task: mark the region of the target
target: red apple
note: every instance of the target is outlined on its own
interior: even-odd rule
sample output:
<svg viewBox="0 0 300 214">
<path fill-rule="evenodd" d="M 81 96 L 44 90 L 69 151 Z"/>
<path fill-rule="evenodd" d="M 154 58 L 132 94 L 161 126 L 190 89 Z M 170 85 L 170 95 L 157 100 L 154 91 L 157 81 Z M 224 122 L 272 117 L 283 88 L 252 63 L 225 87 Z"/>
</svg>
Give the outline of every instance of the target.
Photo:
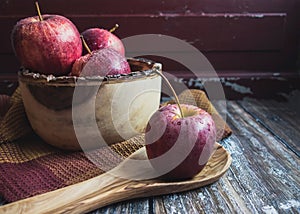
<svg viewBox="0 0 300 214">
<path fill-rule="evenodd" d="M 91 28 L 82 32 L 82 36 L 83 36 L 87 44 L 91 50 L 92 51 L 105 48 L 111 48 L 119 52 L 120 54 L 125 55 L 125 50 L 124 46 L 122 42 L 117 36 L 112 33 L 113 30 L 108 31 L 108 30 L 97 28 Z"/>
<path fill-rule="evenodd" d="M 211 116 L 205 111 L 195 106 L 182 104 L 181 106 L 183 117 L 177 104 L 169 104 L 169 105 L 162 107 L 151 116 L 146 131 L 145 138 L 147 155 L 151 164 L 156 171 L 160 178 L 168 180 L 180 180 L 192 178 L 202 170 L 208 161 L 213 151 L 214 145 L 216 141 L 216 131 L 215 124 Z"/>
<path fill-rule="evenodd" d="M 109 75 L 128 74 L 131 72 L 129 64 L 126 58 L 114 49 L 108 48 L 99 49 L 85 55 L 77 59 L 73 65 L 70 75 L 77 76 L 104 76 Z"/>
<path fill-rule="evenodd" d="M 11 37 L 13 49 L 22 66 L 31 70 L 31 71 L 38 72 L 43 74 L 64 75 L 69 73 L 75 60 L 82 55 L 82 45 L 79 32 L 73 23 L 65 17 L 58 15 L 39 15 L 40 16 L 36 16 L 25 18 L 17 22 L 12 31 Z"/>
</svg>

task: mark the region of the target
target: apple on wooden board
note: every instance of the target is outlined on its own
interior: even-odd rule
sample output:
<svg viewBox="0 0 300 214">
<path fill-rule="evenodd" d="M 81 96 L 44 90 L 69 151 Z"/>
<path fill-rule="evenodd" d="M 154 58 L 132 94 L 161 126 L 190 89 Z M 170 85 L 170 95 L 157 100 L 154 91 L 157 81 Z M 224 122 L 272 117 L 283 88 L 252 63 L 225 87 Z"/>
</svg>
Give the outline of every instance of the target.
<svg viewBox="0 0 300 214">
<path fill-rule="evenodd" d="M 50 14 L 41 15 L 37 2 L 36 5 L 39 16 L 27 17 L 17 22 L 12 31 L 11 38 L 13 49 L 22 66 L 31 70 L 32 71 L 44 74 L 52 74 L 56 76 L 68 74 L 71 70 L 73 62 L 82 55 L 82 44 L 79 32 L 74 24 L 68 19 L 60 15 L 48 15 Z"/>
<path fill-rule="evenodd" d="M 168 80 L 162 73 L 156 71 L 165 81 L 175 97 L 176 104 L 169 104 L 158 109 L 150 118 L 146 128 L 145 141 L 146 152 L 151 165 L 156 172 L 157 177 L 167 180 L 179 180 L 190 179 L 199 173 L 206 165 L 214 150 L 214 146 L 216 141 L 216 127 L 214 121 L 209 113 L 202 109 L 192 105 L 180 104 L 177 94 Z"/>
<path fill-rule="evenodd" d="M 105 48 L 111 48 L 117 51 L 124 56 L 125 54 L 125 49 L 123 44 L 121 40 L 115 35 L 113 33 L 118 26 L 117 24 L 115 27 L 108 31 L 109 30 L 98 28 L 90 28 L 82 32 L 81 34 L 84 38 L 91 51 L 92 51 Z M 86 53 L 85 51 L 84 49 L 84 53 Z"/>
<path fill-rule="evenodd" d="M 214 122 L 209 113 L 195 106 L 183 104 L 181 106 L 183 116 L 181 116 L 180 110 L 177 104 L 169 104 L 169 105 L 162 107 L 151 116 L 147 127 L 145 137 L 146 149 L 147 155 L 153 168 L 156 170 L 162 179 L 171 180 L 182 180 L 191 178 L 198 174 L 204 167 L 208 161 L 213 151 L 214 145 L 216 141 L 216 130 Z M 163 157 L 160 160 L 159 157 Z"/>
<path fill-rule="evenodd" d="M 111 75 L 128 74 L 131 72 L 129 64 L 126 58 L 114 49 L 110 48 L 97 49 L 92 52 L 82 36 L 82 40 L 84 45 L 88 52 L 89 53 L 77 59 L 74 63 L 70 75 L 75 76 L 104 76 Z"/>
</svg>

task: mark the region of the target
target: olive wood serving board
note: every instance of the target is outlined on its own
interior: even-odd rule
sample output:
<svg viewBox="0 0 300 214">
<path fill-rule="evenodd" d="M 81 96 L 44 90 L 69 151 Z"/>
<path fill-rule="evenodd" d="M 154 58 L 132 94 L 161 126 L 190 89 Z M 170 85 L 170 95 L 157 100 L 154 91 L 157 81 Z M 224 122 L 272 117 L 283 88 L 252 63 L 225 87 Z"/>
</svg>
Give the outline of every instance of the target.
<svg viewBox="0 0 300 214">
<path fill-rule="evenodd" d="M 146 197 L 167 194 L 195 189 L 212 183 L 216 181 L 226 172 L 230 165 L 232 160 L 228 151 L 216 142 L 214 152 L 204 169 L 192 179 L 178 182 L 167 182 L 156 179 L 140 180 L 136 180 L 121 178 L 114 175 L 115 171 L 127 171 L 131 173 L 128 169 L 133 167 L 127 166 L 128 160 L 126 159 L 118 166 L 111 170 L 105 173 L 88 180 L 72 185 L 53 191 L 17 201 L 0 207 L 0 213 L 81 213 L 90 211 L 113 203 L 135 198 Z M 131 155 L 130 159 L 146 160 L 146 155 L 145 146 Z M 144 172 L 144 169 L 134 169 L 137 175 Z"/>
</svg>

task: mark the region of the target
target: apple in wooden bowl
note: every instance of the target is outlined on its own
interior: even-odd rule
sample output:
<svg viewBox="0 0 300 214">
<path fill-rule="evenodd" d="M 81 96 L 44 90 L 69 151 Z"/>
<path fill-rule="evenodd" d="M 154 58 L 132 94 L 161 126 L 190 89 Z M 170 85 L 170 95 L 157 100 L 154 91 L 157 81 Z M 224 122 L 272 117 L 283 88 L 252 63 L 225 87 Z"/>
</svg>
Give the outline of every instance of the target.
<svg viewBox="0 0 300 214">
<path fill-rule="evenodd" d="M 152 70 L 161 71 L 161 64 L 144 59 L 127 58 L 131 72 L 127 74 L 107 76 L 78 76 L 57 76 L 34 73 L 24 69 L 19 71 L 18 76 L 23 100 L 26 113 L 33 130 L 46 142 L 54 146 L 64 149 L 70 150 L 91 149 L 106 145 L 110 145 L 130 138 L 143 132 L 151 115 L 159 108 L 161 88 L 161 77 Z"/>
</svg>

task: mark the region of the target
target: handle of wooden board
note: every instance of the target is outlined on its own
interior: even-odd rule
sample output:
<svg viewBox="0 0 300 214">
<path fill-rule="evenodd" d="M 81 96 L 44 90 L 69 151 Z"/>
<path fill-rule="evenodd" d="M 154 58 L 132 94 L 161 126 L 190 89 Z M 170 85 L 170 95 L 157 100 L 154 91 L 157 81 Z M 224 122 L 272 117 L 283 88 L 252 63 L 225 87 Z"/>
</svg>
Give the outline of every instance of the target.
<svg viewBox="0 0 300 214">
<path fill-rule="evenodd" d="M 91 211 L 104 206 L 127 199 L 173 193 L 189 190 L 210 184 L 216 181 L 224 174 L 231 164 L 231 156 L 221 145 L 216 143 L 215 148 L 215 152 L 212 156 L 207 165 L 195 178 L 180 182 L 163 182 L 156 180 L 145 180 L 139 181 L 131 179 L 127 179 L 117 175 L 129 175 L 135 178 L 145 176 L 151 176 L 151 172 L 147 165 L 140 166 L 134 165 L 130 160 L 134 159 L 143 160 L 146 154 L 145 147 L 141 148 L 130 157 L 130 159 L 126 159 L 115 168 L 108 172 L 88 180 L 56 190 L 46 193 L 11 203 L 0 207 L 0 213 L 76 213 L 81 213 Z"/>
<path fill-rule="evenodd" d="M 98 198 L 92 199 L 98 202 L 96 204 L 83 202 L 97 195 L 101 197 L 112 194 L 111 190 L 112 191 L 116 192 L 124 190 L 124 188 L 129 181 L 124 179 L 116 178 L 109 174 L 103 174 L 101 175 L 83 182 L 43 194 L 11 203 L 0 207 L 0 213 L 65 213 L 72 210 L 72 213 L 80 213 L 85 212 L 88 210 L 92 210 L 105 205 L 111 203 L 107 198 L 103 201 Z M 113 186 L 113 189 L 109 189 Z"/>
<path fill-rule="evenodd" d="M 88 211 L 122 200 L 129 197 L 132 195 L 138 196 L 136 191 L 128 191 L 133 189 L 133 187 L 127 188 L 133 181 L 129 179 L 122 178 L 115 176 L 123 172 L 134 173 L 137 175 L 141 174 L 144 169 L 132 169 L 133 167 L 129 166 L 131 159 L 125 159 L 120 165 L 108 172 L 88 180 L 53 191 L 18 201 L 2 206 L 0 206 L 0 213 L 64 213 L 69 212 L 76 213 L 80 213 Z M 130 158 L 134 157 L 141 160 L 145 158 L 146 152 L 144 147 L 143 147 L 131 155 Z M 131 168 L 131 172 L 128 168 Z"/>
</svg>

